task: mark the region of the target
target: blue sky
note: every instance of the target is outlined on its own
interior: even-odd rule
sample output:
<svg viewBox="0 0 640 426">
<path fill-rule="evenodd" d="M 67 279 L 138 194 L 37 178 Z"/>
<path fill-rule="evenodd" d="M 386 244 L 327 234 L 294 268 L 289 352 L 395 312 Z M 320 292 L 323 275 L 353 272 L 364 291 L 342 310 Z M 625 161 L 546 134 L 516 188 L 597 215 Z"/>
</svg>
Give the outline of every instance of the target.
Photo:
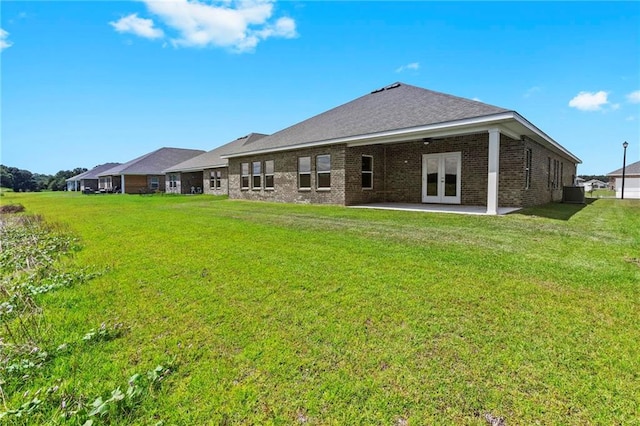
<svg viewBox="0 0 640 426">
<path fill-rule="evenodd" d="M 88 2 L 2 1 L 0 11 L 2 164 L 48 174 L 77 167 L 91 167 L 106 162 L 124 162 L 163 146 L 209 150 L 251 132 L 271 133 L 397 81 L 516 110 L 584 161 L 579 174 L 604 174 L 622 166 L 622 142 L 628 141 L 627 163 L 640 160 L 640 2 L 585 2 L 524 3 L 510 2 L 314 2 L 224 1 Z"/>
</svg>

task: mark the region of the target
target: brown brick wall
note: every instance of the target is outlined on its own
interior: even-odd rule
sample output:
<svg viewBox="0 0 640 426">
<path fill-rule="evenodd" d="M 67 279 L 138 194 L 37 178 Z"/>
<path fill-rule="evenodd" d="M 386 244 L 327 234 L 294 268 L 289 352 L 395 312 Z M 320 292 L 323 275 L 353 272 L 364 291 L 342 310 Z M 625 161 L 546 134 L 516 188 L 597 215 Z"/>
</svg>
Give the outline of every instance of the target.
<svg viewBox="0 0 640 426">
<path fill-rule="evenodd" d="M 146 191 L 148 187 L 147 182 L 147 176 L 129 175 L 125 175 L 124 184 L 125 193 L 130 194 L 139 194 L 141 190 Z"/>
<path fill-rule="evenodd" d="M 335 204 L 345 205 L 344 193 L 345 159 L 345 145 L 337 145 L 323 148 L 313 148 L 229 159 L 229 196 L 236 199 L 259 200 L 294 203 Z M 274 160 L 274 190 L 264 189 L 264 176 L 262 180 L 263 189 L 241 189 L 241 163 L 248 162 L 251 170 L 251 162 L 260 161 L 264 164 L 266 160 Z M 317 189 L 316 178 L 316 155 L 331 154 L 331 186 L 329 190 Z M 298 190 L 298 157 L 311 156 L 311 190 Z"/>
<path fill-rule="evenodd" d="M 484 133 L 435 139 L 426 144 L 422 141 L 353 147 L 338 146 L 291 151 L 267 155 L 231 159 L 229 163 L 229 194 L 231 198 L 288 202 L 303 202 L 352 205 L 375 202 L 391 202 L 422 203 L 422 154 L 461 152 L 461 204 L 487 206 L 488 133 Z M 575 164 L 543 147 L 530 139 L 514 140 L 505 135 L 500 136 L 499 207 L 525 207 L 562 199 L 562 188 L 547 189 L 548 157 L 562 161 L 564 185 L 570 185 L 576 172 Z M 275 159 L 275 190 L 240 190 L 241 162 L 261 161 Z M 315 188 L 315 156 L 321 154 L 332 154 L 332 191 L 320 191 Z M 298 156 L 312 156 L 312 191 L 299 191 L 297 181 L 297 160 Z M 374 163 L 374 189 L 363 189 L 361 183 L 362 155 L 372 155 Z M 533 151 L 530 189 L 525 189 L 525 151 L 528 147 Z"/>
<path fill-rule="evenodd" d="M 527 207 L 562 200 L 562 186 L 572 186 L 577 172 L 576 165 L 570 160 L 551 151 L 545 148 L 528 138 L 525 138 L 524 147 L 532 149 L 532 172 L 530 188 L 523 191 L 522 207 Z M 557 188 L 553 188 L 553 185 L 549 185 L 549 175 L 553 173 L 553 161 L 558 160 L 562 171 L 561 181 L 557 183 Z M 551 159 L 551 171 L 549 167 L 549 159 Z"/>
</svg>

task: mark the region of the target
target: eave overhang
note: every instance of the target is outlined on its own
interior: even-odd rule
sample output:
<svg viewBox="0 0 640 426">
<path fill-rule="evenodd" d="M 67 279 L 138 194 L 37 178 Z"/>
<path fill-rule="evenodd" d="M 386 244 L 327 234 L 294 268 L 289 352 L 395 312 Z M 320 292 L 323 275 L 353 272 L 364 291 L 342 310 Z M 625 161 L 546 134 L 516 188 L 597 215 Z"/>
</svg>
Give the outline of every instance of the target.
<svg viewBox="0 0 640 426">
<path fill-rule="evenodd" d="M 274 148 L 268 148 L 238 153 L 230 153 L 220 157 L 225 158 L 236 158 L 268 153 L 279 152 L 308 148 L 344 144 L 349 147 L 376 144 L 398 143 L 429 138 L 438 138 L 486 132 L 490 129 L 498 129 L 502 133 L 513 139 L 520 140 L 524 135 L 562 155 L 567 157 L 577 164 L 582 163 L 580 159 L 571 153 L 515 111 L 501 113 L 485 116 L 401 129 L 396 129 L 377 133 L 358 135 L 319 141 L 315 141 Z"/>
</svg>

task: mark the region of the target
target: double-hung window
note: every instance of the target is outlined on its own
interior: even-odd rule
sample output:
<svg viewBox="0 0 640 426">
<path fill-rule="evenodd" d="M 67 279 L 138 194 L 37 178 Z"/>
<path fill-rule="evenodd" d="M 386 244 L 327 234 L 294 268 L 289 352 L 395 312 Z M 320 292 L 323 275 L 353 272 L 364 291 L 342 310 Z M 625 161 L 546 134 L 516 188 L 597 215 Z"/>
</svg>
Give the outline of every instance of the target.
<svg viewBox="0 0 640 426">
<path fill-rule="evenodd" d="M 210 172 L 210 189 L 212 190 L 216 190 L 221 188 L 221 171 L 219 170 L 215 170 Z"/>
<path fill-rule="evenodd" d="M 298 157 L 298 189 L 311 189 L 311 157 Z"/>
<path fill-rule="evenodd" d="M 241 163 L 241 188 L 244 189 L 248 189 L 249 187 L 250 174 L 249 173 L 249 163 Z"/>
<path fill-rule="evenodd" d="M 529 189 L 531 184 L 531 177 L 532 155 L 532 151 L 529 147 L 525 151 L 525 189 Z"/>
<path fill-rule="evenodd" d="M 327 154 L 316 156 L 316 172 L 317 176 L 316 183 L 318 189 L 330 189 L 331 185 L 331 156 Z"/>
<path fill-rule="evenodd" d="M 150 178 L 150 189 L 154 190 L 158 190 L 159 188 L 159 178 L 156 176 L 154 176 Z"/>
<path fill-rule="evenodd" d="M 258 161 L 259 162 L 253 162 L 252 165 L 252 188 L 255 189 L 261 189 L 262 184 L 261 179 L 262 181 L 262 163 Z"/>
<path fill-rule="evenodd" d="M 273 189 L 274 187 L 274 160 L 266 160 L 264 163 L 264 185 L 265 189 Z"/>
<path fill-rule="evenodd" d="M 373 189 L 373 157 L 368 155 L 362 155 L 362 163 L 361 170 L 362 176 L 361 180 L 362 184 L 362 189 Z"/>
</svg>

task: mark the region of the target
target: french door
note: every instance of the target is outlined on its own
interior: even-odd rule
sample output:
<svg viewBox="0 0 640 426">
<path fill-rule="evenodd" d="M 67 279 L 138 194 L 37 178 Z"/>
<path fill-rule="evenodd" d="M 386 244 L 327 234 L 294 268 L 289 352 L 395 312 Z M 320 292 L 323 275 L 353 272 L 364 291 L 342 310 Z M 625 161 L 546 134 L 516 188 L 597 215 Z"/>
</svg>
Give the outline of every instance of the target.
<svg viewBox="0 0 640 426">
<path fill-rule="evenodd" d="M 460 204 L 461 176 L 461 152 L 448 152 L 450 153 L 428 154 L 424 154 L 422 164 L 422 203 L 435 203 Z"/>
</svg>

